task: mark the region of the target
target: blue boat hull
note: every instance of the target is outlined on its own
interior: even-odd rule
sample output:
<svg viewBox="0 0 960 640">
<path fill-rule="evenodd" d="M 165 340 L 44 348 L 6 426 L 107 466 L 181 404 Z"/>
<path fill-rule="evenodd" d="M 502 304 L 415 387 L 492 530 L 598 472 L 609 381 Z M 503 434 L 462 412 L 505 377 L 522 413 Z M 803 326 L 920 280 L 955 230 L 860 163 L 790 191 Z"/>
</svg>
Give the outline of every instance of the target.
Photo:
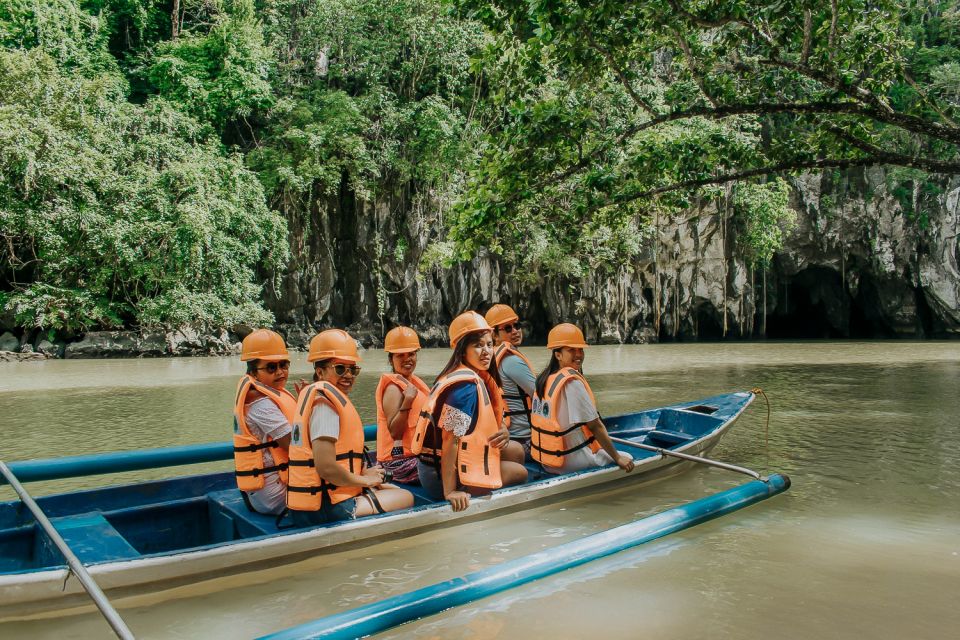
<svg viewBox="0 0 960 640">
<path fill-rule="evenodd" d="M 453 514 L 446 502 L 434 502 L 418 487 L 414 487 L 415 507 L 404 511 L 307 529 L 278 529 L 273 517 L 249 512 L 236 488 L 232 473 L 204 474 L 48 496 L 36 500 L 102 588 L 148 590 L 212 575 L 241 572 L 262 564 L 289 561 L 333 547 L 449 524 L 467 518 L 487 517 L 498 511 L 522 508 L 529 503 L 561 496 L 571 491 L 624 481 L 653 480 L 683 470 L 693 464 L 624 445 L 617 446 L 634 456 L 637 468 L 629 475 L 612 466 L 555 476 L 530 465 L 530 479 L 523 485 L 498 490 L 486 497 L 472 500 L 468 511 Z M 67 578 L 63 559 L 19 502 L 0 503 L 0 615 L 19 614 L 84 602 L 82 590 L 74 577 Z M 691 454 L 702 454 L 711 450 L 753 399 L 752 393 L 736 393 L 605 419 L 612 436 Z M 44 465 L 36 462 L 19 464 L 40 477 L 49 472 Z M 59 473 L 72 474 L 62 464 Z"/>
</svg>

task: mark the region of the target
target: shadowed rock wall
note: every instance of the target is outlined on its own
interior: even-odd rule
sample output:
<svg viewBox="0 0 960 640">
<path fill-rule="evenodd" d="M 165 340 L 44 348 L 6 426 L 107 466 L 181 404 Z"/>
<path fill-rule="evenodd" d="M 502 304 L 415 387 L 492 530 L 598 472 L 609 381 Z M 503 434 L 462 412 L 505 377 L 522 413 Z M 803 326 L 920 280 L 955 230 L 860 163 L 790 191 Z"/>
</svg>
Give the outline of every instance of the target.
<svg viewBox="0 0 960 640">
<path fill-rule="evenodd" d="M 292 345 L 303 345 L 317 328 L 344 326 L 368 345 L 379 345 L 384 331 L 399 323 L 414 326 L 430 345 L 444 343 L 447 322 L 465 308 L 484 310 L 494 302 L 510 302 L 528 323 L 532 340 L 543 339 L 552 323 L 577 321 L 596 342 L 633 342 L 756 337 L 933 337 L 960 333 L 960 273 L 958 269 L 958 219 L 960 215 L 960 177 L 942 180 L 939 194 L 922 196 L 917 190 L 907 206 L 889 190 L 884 169 L 873 168 L 844 174 L 809 174 L 792 180 L 798 224 L 766 273 L 751 270 L 737 254 L 736 223 L 723 203 L 705 202 L 678 219 L 662 220 L 646 254 L 611 277 L 592 276 L 582 281 L 545 277 L 534 286 L 519 286 L 494 258 L 485 255 L 449 270 L 418 274 L 418 265 L 428 242 L 439 233 L 440 215 L 407 189 L 375 202 L 361 202 L 345 191 L 318 207 L 308 219 L 290 219 L 290 241 L 294 258 L 278 289 L 269 291 L 267 303 Z"/>
</svg>

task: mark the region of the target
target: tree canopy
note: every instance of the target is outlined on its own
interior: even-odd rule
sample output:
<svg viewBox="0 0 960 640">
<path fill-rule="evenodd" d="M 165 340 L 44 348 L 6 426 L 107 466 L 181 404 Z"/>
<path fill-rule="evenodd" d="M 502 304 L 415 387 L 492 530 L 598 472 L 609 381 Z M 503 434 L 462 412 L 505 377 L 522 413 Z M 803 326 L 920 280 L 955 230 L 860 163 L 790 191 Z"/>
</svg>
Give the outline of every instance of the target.
<svg viewBox="0 0 960 640">
<path fill-rule="evenodd" d="M 743 205 L 757 201 L 756 188 L 769 188 L 773 202 L 781 189 L 772 177 L 802 171 L 888 165 L 910 170 L 909 179 L 922 179 L 928 173 L 960 173 L 958 109 L 960 18 L 956 2 L 869 0 L 771 2 L 764 0 L 631 1 L 623 0 L 460 0 L 460 6 L 497 36 L 486 57 L 492 95 L 501 116 L 453 229 L 453 237 L 467 254 L 480 243 L 508 244 L 531 228 L 546 236 L 543 245 L 567 256 L 581 255 L 593 229 L 605 228 L 609 238 L 647 223 L 657 215 L 688 207 L 694 197 L 714 197 L 720 184 L 752 185 L 753 195 L 737 199 Z M 781 224 L 786 211 L 753 217 Z"/>
</svg>

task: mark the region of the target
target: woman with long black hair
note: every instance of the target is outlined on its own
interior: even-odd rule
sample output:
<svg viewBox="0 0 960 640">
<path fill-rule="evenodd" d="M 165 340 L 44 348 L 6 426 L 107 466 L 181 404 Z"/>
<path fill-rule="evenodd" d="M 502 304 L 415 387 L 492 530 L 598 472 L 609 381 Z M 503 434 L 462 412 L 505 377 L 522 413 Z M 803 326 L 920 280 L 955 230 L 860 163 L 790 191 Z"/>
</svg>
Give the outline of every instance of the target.
<svg viewBox="0 0 960 640">
<path fill-rule="evenodd" d="M 531 418 L 531 455 L 548 472 L 560 474 L 615 463 L 626 472 L 632 471 L 634 466 L 632 457 L 617 450 L 610 439 L 597 409 L 594 395 L 582 372 L 582 364 L 585 356 L 584 349 L 588 346 L 580 329 L 571 323 L 556 325 L 549 333 L 547 347 L 552 350 L 550 361 L 537 378 Z"/>
<path fill-rule="evenodd" d="M 481 315 L 470 310 L 455 318 L 449 328 L 450 345 L 454 351 L 449 361 L 438 377 L 418 420 L 412 450 L 419 455 L 418 472 L 421 484 L 434 499 L 447 499 L 455 512 L 468 508 L 470 495 L 482 495 L 492 489 L 522 483 L 527 478 L 522 445 L 511 440 L 504 420 L 505 404 L 501 396 L 499 375 L 494 362 L 492 329 Z"/>
</svg>

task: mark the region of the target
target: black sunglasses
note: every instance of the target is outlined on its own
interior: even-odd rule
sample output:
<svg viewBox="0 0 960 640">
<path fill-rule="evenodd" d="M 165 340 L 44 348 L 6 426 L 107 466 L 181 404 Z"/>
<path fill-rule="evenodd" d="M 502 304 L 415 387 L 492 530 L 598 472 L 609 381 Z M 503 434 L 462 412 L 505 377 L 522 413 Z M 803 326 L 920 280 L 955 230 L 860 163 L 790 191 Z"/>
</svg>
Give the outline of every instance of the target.
<svg viewBox="0 0 960 640">
<path fill-rule="evenodd" d="M 256 368 L 259 370 L 264 370 L 268 372 L 266 373 L 272 374 L 276 373 L 280 369 L 284 370 L 288 370 L 290 366 L 290 361 L 280 361 L 278 362 L 270 362 L 265 366 Z"/>
<path fill-rule="evenodd" d="M 522 326 L 518 323 L 513 324 L 505 325 L 499 327 L 499 330 L 509 333 L 513 332 L 515 330 L 522 331 Z"/>
<path fill-rule="evenodd" d="M 337 376 L 342 376 L 349 371 L 354 377 L 358 376 L 361 370 L 361 366 L 353 365 L 336 364 L 332 365 L 327 365 L 332 367 L 334 371 Z"/>
</svg>

